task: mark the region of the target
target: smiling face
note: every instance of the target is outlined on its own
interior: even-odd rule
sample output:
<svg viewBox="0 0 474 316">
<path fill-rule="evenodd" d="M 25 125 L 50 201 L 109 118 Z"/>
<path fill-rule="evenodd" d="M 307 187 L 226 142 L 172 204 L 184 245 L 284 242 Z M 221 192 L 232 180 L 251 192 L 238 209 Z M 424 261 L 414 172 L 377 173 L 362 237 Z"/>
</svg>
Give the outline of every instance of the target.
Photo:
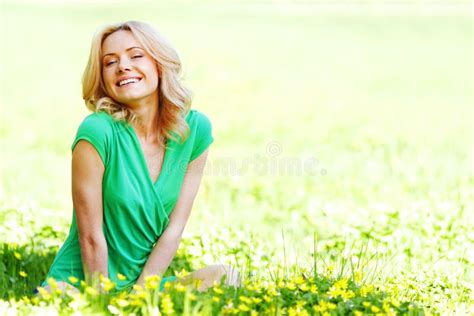
<svg viewBox="0 0 474 316">
<path fill-rule="evenodd" d="M 143 48 L 130 31 L 125 31 L 121 30 L 110 34 L 104 41 L 102 45 L 102 76 L 107 94 L 113 99 L 118 102 L 133 108 L 151 104 L 157 107 L 158 101 L 158 85 L 159 79 L 157 65 L 154 60 Z"/>
</svg>

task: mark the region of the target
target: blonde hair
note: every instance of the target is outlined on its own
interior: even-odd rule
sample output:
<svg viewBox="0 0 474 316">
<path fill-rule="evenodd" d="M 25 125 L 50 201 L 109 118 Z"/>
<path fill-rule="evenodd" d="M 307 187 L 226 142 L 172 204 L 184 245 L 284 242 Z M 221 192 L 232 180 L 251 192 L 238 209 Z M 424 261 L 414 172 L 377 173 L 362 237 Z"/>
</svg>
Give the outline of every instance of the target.
<svg viewBox="0 0 474 316">
<path fill-rule="evenodd" d="M 145 50 L 157 63 L 159 77 L 158 92 L 159 96 L 158 115 L 159 141 L 161 145 L 165 145 L 166 139 L 185 141 L 189 133 L 189 128 L 185 120 L 185 116 L 190 110 L 192 99 L 192 94 L 181 82 L 181 63 L 177 52 L 165 38 L 151 26 L 143 22 L 135 21 L 127 22 L 114 24 L 105 26 L 98 30 L 92 40 L 90 53 L 88 62 L 83 74 L 82 81 L 83 98 L 88 109 L 94 112 L 105 111 L 117 120 L 124 120 L 130 123 L 137 121 L 137 117 L 131 109 L 126 106 L 115 101 L 107 95 L 102 76 L 102 44 L 107 37 L 118 30 L 130 31 Z"/>
</svg>

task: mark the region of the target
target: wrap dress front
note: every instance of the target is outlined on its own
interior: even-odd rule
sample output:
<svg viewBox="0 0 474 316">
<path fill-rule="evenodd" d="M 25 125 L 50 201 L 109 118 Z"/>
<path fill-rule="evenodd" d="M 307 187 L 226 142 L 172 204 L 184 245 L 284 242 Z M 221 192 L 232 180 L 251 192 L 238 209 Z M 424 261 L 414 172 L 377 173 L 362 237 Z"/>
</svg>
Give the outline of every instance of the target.
<svg viewBox="0 0 474 316">
<path fill-rule="evenodd" d="M 97 151 L 105 167 L 102 186 L 103 194 L 103 232 L 107 243 L 108 255 L 108 268 L 109 278 L 116 283 L 116 290 L 118 291 L 132 287 L 136 282 L 155 244 L 169 223 L 169 217 L 176 204 L 184 178 L 188 164 L 202 153 L 213 141 L 211 123 L 204 114 L 195 110 L 190 110 L 185 118 L 190 130 L 188 138 L 182 143 L 168 139 L 160 175 L 154 184 L 151 179 L 140 143 L 132 126 L 124 121 L 117 121 L 105 112 L 92 113 L 84 119 L 78 130 L 71 149 L 81 140 L 89 142 Z M 72 276 L 80 280 L 84 280 L 84 276 L 79 243 L 75 209 L 73 209 L 72 221 L 67 239 L 58 252 L 45 279 L 51 277 L 59 281 L 65 281 L 75 286 L 68 277 Z M 122 274 L 125 278 L 118 278 L 117 274 Z M 41 285 L 46 286 L 46 280 Z"/>
</svg>

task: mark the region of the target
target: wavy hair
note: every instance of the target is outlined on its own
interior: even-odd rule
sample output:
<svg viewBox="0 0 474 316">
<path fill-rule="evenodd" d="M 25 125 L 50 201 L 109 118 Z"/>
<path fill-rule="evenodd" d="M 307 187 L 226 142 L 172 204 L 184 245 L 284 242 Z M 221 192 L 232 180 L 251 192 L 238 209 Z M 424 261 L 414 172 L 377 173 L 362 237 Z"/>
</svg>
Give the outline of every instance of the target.
<svg viewBox="0 0 474 316">
<path fill-rule="evenodd" d="M 159 141 L 161 145 L 165 145 L 166 139 L 171 139 L 184 141 L 188 136 L 190 130 L 184 118 L 190 109 L 192 101 L 192 93 L 181 82 L 181 72 L 182 66 L 178 54 L 165 37 L 152 27 L 144 22 L 134 21 L 107 25 L 98 30 L 92 40 L 89 58 L 82 79 L 82 94 L 87 108 L 94 112 L 105 111 L 117 120 L 123 120 L 129 123 L 136 122 L 138 118 L 131 109 L 124 105 L 117 102 L 107 95 L 102 76 L 102 44 L 107 37 L 118 30 L 130 31 L 157 64 L 159 78 L 158 91 L 159 98 L 158 115 Z"/>
</svg>

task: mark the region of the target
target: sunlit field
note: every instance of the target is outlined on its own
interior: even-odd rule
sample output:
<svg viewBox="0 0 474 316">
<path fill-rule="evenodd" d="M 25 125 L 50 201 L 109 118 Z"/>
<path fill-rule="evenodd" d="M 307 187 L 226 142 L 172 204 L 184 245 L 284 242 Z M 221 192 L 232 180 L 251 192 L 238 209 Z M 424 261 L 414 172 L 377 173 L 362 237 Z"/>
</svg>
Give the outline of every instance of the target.
<svg viewBox="0 0 474 316">
<path fill-rule="evenodd" d="M 429 16 L 413 13 L 386 15 L 365 11 L 320 14 L 316 6 L 266 2 L 183 2 L 152 4 L 20 4 L 2 3 L 1 121 L 0 252 L 0 314 L 80 314 L 153 315 L 164 314 L 211 315 L 230 314 L 253 315 L 474 314 L 474 256 L 473 79 L 472 16 L 459 14 Z M 33 295 L 33 290 L 43 281 L 54 257 L 69 231 L 72 209 L 70 186 L 70 147 L 79 124 L 88 113 L 81 99 L 81 79 L 93 33 L 100 25 L 132 19 L 145 20 L 160 30 L 176 47 L 184 64 L 184 81 L 194 93 L 193 107 L 211 118 L 214 138 L 203 180 L 177 256 L 165 275 L 182 275 L 211 263 L 230 263 L 240 270 L 244 285 L 237 289 L 218 284 L 202 294 L 193 287 L 169 283 L 163 292 L 157 289 L 158 278 L 151 278 L 132 293 L 116 293 L 110 280 L 103 279 L 103 292 L 76 279 L 81 294 L 60 293 Z"/>
</svg>

